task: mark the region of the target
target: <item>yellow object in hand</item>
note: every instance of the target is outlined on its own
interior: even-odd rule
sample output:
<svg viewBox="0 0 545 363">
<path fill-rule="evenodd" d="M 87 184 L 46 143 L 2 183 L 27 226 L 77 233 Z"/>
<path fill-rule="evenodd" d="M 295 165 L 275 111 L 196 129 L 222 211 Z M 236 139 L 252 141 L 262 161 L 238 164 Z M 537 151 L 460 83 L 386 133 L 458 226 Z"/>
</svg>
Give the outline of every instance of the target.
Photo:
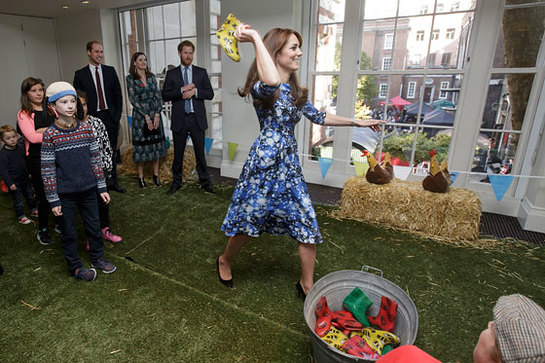
<svg viewBox="0 0 545 363">
<path fill-rule="evenodd" d="M 233 14 L 229 14 L 224 22 L 217 31 L 216 34 L 221 46 L 227 55 L 236 62 L 240 61 L 240 57 L 238 49 L 238 40 L 234 36 L 235 31 L 237 26 L 241 24 L 241 23 Z"/>
</svg>

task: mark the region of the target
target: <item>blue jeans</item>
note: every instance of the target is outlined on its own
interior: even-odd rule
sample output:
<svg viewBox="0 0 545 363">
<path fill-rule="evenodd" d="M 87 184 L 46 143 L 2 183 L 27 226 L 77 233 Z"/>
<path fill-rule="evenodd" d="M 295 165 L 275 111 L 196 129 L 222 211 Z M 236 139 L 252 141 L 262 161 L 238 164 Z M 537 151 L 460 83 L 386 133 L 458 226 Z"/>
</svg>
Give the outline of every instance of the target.
<svg viewBox="0 0 545 363">
<path fill-rule="evenodd" d="M 33 190 L 30 181 L 24 181 L 22 182 L 17 182 L 15 183 L 17 190 L 13 191 L 8 187 L 9 192 L 13 199 L 13 204 L 17 218 L 25 217 L 24 206 L 24 199 L 26 199 L 29 210 L 33 210 L 36 209 L 36 203 L 33 194 Z"/>
<path fill-rule="evenodd" d="M 103 256 L 103 248 L 104 248 L 98 213 L 97 196 L 97 190 L 94 188 L 86 191 L 75 193 L 60 194 L 62 216 L 61 217 L 61 231 L 62 249 L 67 262 L 69 271 L 74 274 L 75 270 L 82 267 L 82 263 L 78 253 L 77 241 L 76 218 L 76 207 L 78 208 L 84 225 L 87 237 L 89 241 L 89 250 L 91 262 L 95 262 Z"/>
</svg>

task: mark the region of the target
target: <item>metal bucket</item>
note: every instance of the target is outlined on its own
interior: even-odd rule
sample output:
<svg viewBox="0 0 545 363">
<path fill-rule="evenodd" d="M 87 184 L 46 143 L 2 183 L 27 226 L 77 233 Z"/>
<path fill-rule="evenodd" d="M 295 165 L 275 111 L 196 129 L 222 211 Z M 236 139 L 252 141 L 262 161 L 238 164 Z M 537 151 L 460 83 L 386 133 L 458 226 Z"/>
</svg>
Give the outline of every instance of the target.
<svg viewBox="0 0 545 363">
<path fill-rule="evenodd" d="M 315 307 L 318 301 L 322 296 L 326 296 L 330 311 L 344 310 L 343 303 L 346 296 L 356 287 L 363 290 L 374 304 L 369 308 L 368 315 L 373 316 L 377 315 L 380 307 L 381 297 L 385 296 L 398 303 L 398 308 L 394 332 L 401 340 L 401 345 L 413 344 L 416 338 L 418 327 L 418 314 L 415 304 L 405 292 L 397 285 L 382 277 L 382 271 L 365 265 L 361 271 L 351 270 L 344 270 L 331 273 L 323 277 L 316 282 L 305 299 L 304 308 L 304 315 L 307 325 L 312 345 L 315 362 L 372 362 L 376 360 L 368 360 L 345 353 L 330 346 L 319 337 L 314 331 L 316 322 Z M 371 269 L 380 272 L 380 276 L 372 273 L 364 272 Z"/>
</svg>

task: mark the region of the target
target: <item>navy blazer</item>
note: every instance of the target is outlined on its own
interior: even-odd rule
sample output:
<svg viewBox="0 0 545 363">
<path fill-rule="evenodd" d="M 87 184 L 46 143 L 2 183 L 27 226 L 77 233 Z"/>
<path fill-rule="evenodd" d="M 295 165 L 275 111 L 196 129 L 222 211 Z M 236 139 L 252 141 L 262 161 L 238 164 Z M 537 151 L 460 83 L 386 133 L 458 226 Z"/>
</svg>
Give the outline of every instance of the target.
<svg viewBox="0 0 545 363">
<path fill-rule="evenodd" d="M 176 132 L 181 131 L 185 118 L 184 100 L 182 97 L 183 80 L 181 67 L 179 66 L 168 71 L 166 75 L 162 91 L 162 97 L 164 101 L 172 101 L 171 124 L 171 131 Z M 197 89 L 197 95 L 192 97 L 194 113 L 199 127 L 203 132 L 208 128 L 204 99 L 210 100 L 215 96 L 206 69 L 193 65 L 192 68 L 192 80 Z"/>
<path fill-rule="evenodd" d="M 109 113 L 113 120 L 118 124 L 120 120 L 122 112 L 122 103 L 123 101 L 120 83 L 115 68 L 105 65 L 101 65 L 103 76 L 103 90 Z M 73 84 L 74 88 L 84 91 L 87 95 L 88 112 L 90 115 L 97 116 L 97 107 L 98 102 L 97 97 L 97 91 L 88 64 L 86 66 L 76 71 L 75 74 Z"/>
</svg>

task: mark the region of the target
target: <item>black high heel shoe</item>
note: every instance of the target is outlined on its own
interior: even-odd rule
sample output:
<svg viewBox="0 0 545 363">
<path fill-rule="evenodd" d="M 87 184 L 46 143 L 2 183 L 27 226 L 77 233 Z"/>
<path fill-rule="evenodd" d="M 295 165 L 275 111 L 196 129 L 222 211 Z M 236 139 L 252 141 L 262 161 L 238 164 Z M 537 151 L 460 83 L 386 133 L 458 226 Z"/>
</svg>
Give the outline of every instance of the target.
<svg viewBox="0 0 545 363">
<path fill-rule="evenodd" d="M 305 300 L 306 296 L 307 296 L 304 291 L 301 284 L 300 285 L 300 281 L 298 281 L 295 287 L 298 294 L 298 297 L 304 300 Z"/>
<path fill-rule="evenodd" d="M 138 182 L 140 189 L 146 189 L 147 186 L 145 181 L 144 178 L 138 178 Z"/>
<path fill-rule="evenodd" d="M 219 266 L 219 256 L 216 261 L 217 272 L 220 283 L 229 288 L 233 288 L 234 286 L 233 280 L 232 278 L 229 280 L 225 280 L 221 278 Z"/>
<path fill-rule="evenodd" d="M 155 175 L 153 175 L 153 180 L 154 184 L 158 187 L 161 187 L 162 185 L 161 180 L 160 182 L 159 176 Z"/>
</svg>

